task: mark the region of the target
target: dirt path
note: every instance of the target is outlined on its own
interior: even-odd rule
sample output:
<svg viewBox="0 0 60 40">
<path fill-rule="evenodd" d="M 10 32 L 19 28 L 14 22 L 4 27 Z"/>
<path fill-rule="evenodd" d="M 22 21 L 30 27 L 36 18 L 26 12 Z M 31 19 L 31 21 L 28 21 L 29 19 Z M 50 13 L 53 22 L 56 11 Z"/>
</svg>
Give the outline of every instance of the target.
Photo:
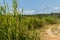
<svg viewBox="0 0 60 40">
<path fill-rule="evenodd" d="M 42 32 L 41 40 L 60 40 L 60 25 L 53 25 L 46 30 L 44 30 L 43 34 Z"/>
</svg>

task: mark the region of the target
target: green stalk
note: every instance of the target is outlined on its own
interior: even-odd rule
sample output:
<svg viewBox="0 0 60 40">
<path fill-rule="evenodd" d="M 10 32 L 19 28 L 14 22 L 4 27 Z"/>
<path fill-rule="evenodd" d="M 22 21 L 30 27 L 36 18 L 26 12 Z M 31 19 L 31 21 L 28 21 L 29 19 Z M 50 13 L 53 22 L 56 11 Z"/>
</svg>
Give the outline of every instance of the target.
<svg viewBox="0 0 60 40">
<path fill-rule="evenodd" d="M 4 6 L 3 14 L 4 13 L 5 15 L 6 11 L 6 4 L 5 0 L 3 0 Z"/>
<path fill-rule="evenodd" d="M 18 4 L 17 0 L 12 0 L 12 3 L 14 15 L 17 15 L 17 10 Z"/>
<path fill-rule="evenodd" d="M 10 14 L 9 9 L 8 2 L 7 4 L 7 8 L 8 14 Z"/>
</svg>

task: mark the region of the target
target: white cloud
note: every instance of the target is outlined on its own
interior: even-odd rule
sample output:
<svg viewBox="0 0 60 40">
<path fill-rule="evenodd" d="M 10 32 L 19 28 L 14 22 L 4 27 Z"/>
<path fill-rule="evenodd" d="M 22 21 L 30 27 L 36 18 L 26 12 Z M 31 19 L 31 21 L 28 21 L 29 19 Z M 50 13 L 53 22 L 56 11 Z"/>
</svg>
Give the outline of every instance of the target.
<svg viewBox="0 0 60 40">
<path fill-rule="evenodd" d="M 54 7 L 54 10 L 56 10 L 60 9 L 59 7 Z"/>
<path fill-rule="evenodd" d="M 60 11 L 60 7 L 59 6 L 55 6 L 57 7 L 54 7 L 53 12 L 60 12 L 59 9 Z"/>
<path fill-rule="evenodd" d="M 28 11 L 25 11 L 22 13 L 27 15 L 30 14 L 30 15 L 35 14 L 35 10 L 26 10 Z"/>
<path fill-rule="evenodd" d="M 20 13 L 22 9 L 23 8 L 19 8 Z"/>
</svg>

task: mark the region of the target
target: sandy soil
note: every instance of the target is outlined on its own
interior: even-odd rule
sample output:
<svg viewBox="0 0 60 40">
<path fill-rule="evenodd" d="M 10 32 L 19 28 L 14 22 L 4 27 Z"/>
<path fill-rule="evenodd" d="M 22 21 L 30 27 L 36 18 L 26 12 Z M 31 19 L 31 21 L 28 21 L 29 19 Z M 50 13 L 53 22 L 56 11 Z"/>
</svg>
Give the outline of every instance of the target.
<svg viewBox="0 0 60 40">
<path fill-rule="evenodd" d="M 41 40 L 60 40 L 60 25 L 53 25 L 51 26 L 45 30 L 44 29 L 44 33 L 43 31 L 41 35 Z"/>
</svg>

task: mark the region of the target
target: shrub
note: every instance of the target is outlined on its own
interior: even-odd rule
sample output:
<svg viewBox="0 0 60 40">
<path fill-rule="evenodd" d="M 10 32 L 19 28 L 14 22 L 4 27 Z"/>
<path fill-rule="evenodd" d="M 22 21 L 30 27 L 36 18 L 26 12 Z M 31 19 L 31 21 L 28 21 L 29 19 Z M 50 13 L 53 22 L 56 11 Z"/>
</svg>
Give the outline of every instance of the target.
<svg viewBox="0 0 60 40">
<path fill-rule="evenodd" d="M 58 19 L 53 17 L 46 17 L 45 19 L 48 25 L 49 24 L 54 24 L 58 23 Z"/>
</svg>

